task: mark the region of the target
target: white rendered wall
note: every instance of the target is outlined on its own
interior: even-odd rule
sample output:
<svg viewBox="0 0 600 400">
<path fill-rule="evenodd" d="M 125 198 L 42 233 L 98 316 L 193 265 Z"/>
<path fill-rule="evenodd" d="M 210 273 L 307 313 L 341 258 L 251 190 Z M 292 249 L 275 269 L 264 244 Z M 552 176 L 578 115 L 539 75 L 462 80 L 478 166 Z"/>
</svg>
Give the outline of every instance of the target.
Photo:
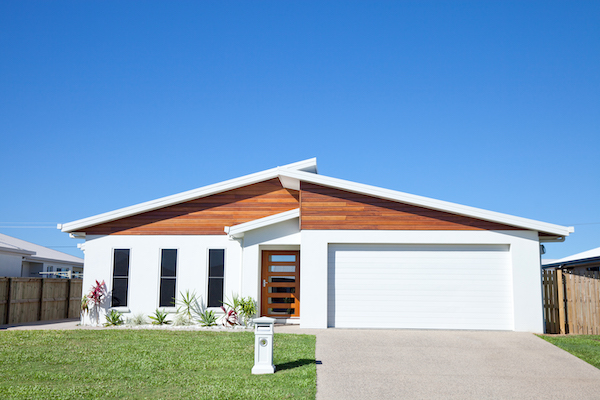
<svg viewBox="0 0 600 400">
<path fill-rule="evenodd" d="M 509 245 L 510 259 L 512 265 L 514 308 L 514 331 L 521 331 L 543 333 L 541 274 L 539 259 L 539 246 L 537 232 L 529 231 L 398 231 L 306 230 L 301 232 L 301 288 L 301 328 L 327 328 L 327 304 L 328 245 L 345 243 L 364 244 L 499 244 Z"/>
<path fill-rule="evenodd" d="M 160 269 L 161 249 L 178 249 L 176 291 L 178 297 L 187 290 L 194 291 L 205 305 L 207 296 L 208 280 L 208 249 L 225 249 L 225 272 L 224 295 L 229 297 L 233 293 L 239 293 L 240 287 L 241 246 L 239 242 L 230 240 L 226 235 L 122 235 L 95 236 L 90 235 L 86 238 L 83 289 L 83 293 L 87 294 L 96 280 L 105 280 L 109 293 L 112 289 L 113 257 L 113 249 L 130 249 L 130 263 L 127 307 L 115 308 L 124 313 L 124 317 L 129 317 L 135 314 L 151 315 L 158 308 L 172 312 L 176 311 L 176 307 L 159 307 Z M 110 307 L 110 298 L 108 298 L 102 307 L 99 323 L 105 322 L 104 315 Z M 88 324 L 95 322 L 86 317 L 82 323 Z"/>
<path fill-rule="evenodd" d="M 0 253 L 0 276 L 5 277 L 21 277 L 22 254 L 8 253 Z"/>
</svg>

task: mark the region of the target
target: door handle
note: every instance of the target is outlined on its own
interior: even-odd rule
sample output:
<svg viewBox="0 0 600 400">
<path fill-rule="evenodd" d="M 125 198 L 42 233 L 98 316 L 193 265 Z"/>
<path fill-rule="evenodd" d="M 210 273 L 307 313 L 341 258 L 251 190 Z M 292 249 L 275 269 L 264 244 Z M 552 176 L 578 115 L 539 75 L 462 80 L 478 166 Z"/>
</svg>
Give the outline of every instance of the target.
<svg viewBox="0 0 600 400">
<path fill-rule="evenodd" d="M 264 278 L 263 281 L 263 287 L 266 287 L 267 282 Z"/>
</svg>

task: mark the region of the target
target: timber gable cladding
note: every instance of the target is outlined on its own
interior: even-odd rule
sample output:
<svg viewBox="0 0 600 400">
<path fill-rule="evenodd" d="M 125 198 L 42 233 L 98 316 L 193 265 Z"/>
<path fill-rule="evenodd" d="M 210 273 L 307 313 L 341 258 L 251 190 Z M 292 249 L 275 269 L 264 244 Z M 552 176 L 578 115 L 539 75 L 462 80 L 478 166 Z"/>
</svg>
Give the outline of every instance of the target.
<svg viewBox="0 0 600 400">
<path fill-rule="evenodd" d="M 156 210 L 124 218 L 87 228 L 85 233 L 94 235 L 225 235 L 224 226 L 232 226 L 298 208 L 300 207 L 301 229 L 308 230 L 517 230 L 521 228 L 426 208 L 333 188 L 302 182 L 300 191 L 283 188 L 278 178 L 269 180 Z"/>
<path fill-rule="evenodd" d="M 224 226 L 231 226 L 298 208 L 299 204 L 299 195 L 298 191 L 283 188 L 279 180 L 275 178 L 262 182 L 235 189 L 156 210 L 120 219 L 85 229 L 86 234 L 93 235 L 225 235 Z"/>
<path fill-rule="evenodd" d="M 306 230 L 517 230 L 522 228 L 510 226 L 416 206 L 309 183 L 301 182 L 301 229 Z"/>
</svg>

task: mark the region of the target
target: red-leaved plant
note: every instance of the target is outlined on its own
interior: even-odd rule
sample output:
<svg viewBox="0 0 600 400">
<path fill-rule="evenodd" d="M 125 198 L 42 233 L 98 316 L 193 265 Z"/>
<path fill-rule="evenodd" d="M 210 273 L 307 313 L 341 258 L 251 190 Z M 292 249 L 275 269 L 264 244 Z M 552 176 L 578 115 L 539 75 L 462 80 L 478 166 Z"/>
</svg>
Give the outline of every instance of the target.
<svg viewBox="0 0 600 400">
<path fill-rule="evenodd" d="M 224 326 L 231 326 L 238 325 L 238 313 L 234 310 L 236 309 L 226 309 L 225 306 L 221 306 L 221 308 L 225 314 L 222 318 L 222 322 Z"/>
<path fill-rule="evenodd" d="M 106 295 L 106 285 L 104 281 L 100 282 L 97 279 L 92 287 L 89 294 L 87 296 L 94 305 L 100 305 L 103 299 Z"/>
<path fill-rule="evenodd" d="M 104 281 L 100 282 L 96 279 L 95 283 L 90 290 L 90 292 L 87 296 L 89 302 L 93 303 L 95 312 L 96 324 L 98 324 L 100 315 L 99 314 L 99 307 L 105 297 L 107 293 L 106 285 Z"/>
</svg>

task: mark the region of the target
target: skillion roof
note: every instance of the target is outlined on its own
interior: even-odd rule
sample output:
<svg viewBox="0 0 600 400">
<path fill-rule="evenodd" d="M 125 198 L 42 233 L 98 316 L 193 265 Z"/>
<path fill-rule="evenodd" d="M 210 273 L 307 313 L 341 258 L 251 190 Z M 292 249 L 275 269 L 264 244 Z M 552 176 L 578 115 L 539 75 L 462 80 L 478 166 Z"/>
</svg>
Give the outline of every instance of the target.
<svg viewBox="0 0 600 400">
<path fill-rule="evenodd" d="M 573 227 L 567 227 L 524 218 L 444 201 L 429 198 L 378 187 L 320 175 L 317 172 L 316 158 L 310 159 L 248 175 L 143 203 L 71 222 L 57 226 L 64 232 L 73 233 L 84 232 L 86 228 L 93 226 L 200 198 L 209 196 L 275 178 L 279 179 L 284 188 L 300 190 L 300 182 L 306 182 L 393 201 L 450 213 L 508 225 L 527 230 L 539 231 L 542 236 L 546 236 L 552 239 L 564 238 L 574 231 Z"/>
</svg>

